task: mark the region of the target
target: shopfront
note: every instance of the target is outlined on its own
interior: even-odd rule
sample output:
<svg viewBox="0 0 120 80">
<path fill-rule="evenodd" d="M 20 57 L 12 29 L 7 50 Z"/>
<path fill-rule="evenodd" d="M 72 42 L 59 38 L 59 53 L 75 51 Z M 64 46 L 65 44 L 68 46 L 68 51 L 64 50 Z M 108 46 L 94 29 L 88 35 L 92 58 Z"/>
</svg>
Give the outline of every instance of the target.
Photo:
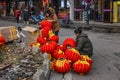
<svg viewBox="0 0 120 80">
<path fill-rule="evenodd" d="M 94 11 L 94 21 L 96 21 L 101 22 L 102 20 L 102 0 L 98 0 L 95 4 Z"/>
<path fill-rule="evenodd" d="M 103 15 L 102 13 L 103 18 L 103 22 L 108 22 L 109 23 L 114 21 L 112 21 L 113 15 L 113 1 L 111 0 L 103 0 L 102 3 L 103 4 L 102 9 Z"/>
<path fill-rule="evenodd" d="M 82 0 L 74 0 L 74 20 L 78 20 L 81 21 L 82 19 L 82 14 L 83 10 L 82 5 Z"/>
<path fill-rule="evenodd" d="M 113 0 L 99 0 L 95 3 L 94 14 L 94 21 L 102 22 L 106 22 L 109 23 L 113 22 Z"/>
<path fill-rule="evenodd" d="M 87 18 L 88 17 L 87 13 L 87 11 L 89 15 L 89 19 L 92 20 L 94 19 L 94 5 L 92 0 L 92 4 L 91 2 L 88 7 L 84 0 L 69 0 L 70 2 L 70 16 L 71 20 L 78 21 L 85 21 Z"/>
</svg>

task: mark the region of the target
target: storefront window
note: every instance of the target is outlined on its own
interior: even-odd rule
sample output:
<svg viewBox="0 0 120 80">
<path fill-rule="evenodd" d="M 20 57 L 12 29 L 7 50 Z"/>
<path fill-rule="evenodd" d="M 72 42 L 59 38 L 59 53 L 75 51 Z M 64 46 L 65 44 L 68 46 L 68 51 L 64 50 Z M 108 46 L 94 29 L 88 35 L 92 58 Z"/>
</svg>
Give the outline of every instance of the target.
<svg viewBox="0 0 120 80">
<path fill-rule="evenodd" d="M 74 19 L 77 20 L 82 20 L 82 0 L 74 0 Z"/>
</svg>

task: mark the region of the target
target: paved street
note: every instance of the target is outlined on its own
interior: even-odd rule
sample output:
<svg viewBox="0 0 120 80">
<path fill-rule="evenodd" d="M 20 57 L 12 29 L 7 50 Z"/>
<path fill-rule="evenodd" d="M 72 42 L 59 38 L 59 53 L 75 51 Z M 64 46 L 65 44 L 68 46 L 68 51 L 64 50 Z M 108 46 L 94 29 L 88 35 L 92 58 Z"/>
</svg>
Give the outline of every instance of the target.
<svg viewBox="0 0 120 80">
<path fill-rule="evenodd" d="M 88 74 L 84 75 L 77 74 L 76 72 L 71 71 L 67 74 L 65 75 L 68 75 L 70 79 L 68 80 L 120 80 L 120 33 L 100 33 L 92 31 L 85 31 L 83 32 L 87 33 L 93 44 L 94 48 L 94 55 L 92 56 L 93 62 L 92 69 Z M 59 43 L 62 44 L 63 40 L 64 40 L 68 37 L 76 38 L 75 37 L 72 29 L 68 29 L 62 28 L 60 31 L 59 35 L 60 39 Z M 63 74 L 55 73 L 57 72 L 52 71 L 51 74 L 52 72 L 50 79 L 51 80 L 62 80 L 63 76 Z M 13 22 L 9 22 L 3 21 L 0 20 L 0 26 L 12 25 L 24 27 L 25 25 L 21 23 L 19 24 Z M 33 26 L 35 25 L 30 25 Z M 35 26 L 37 26 L 36 24 Z"/>
<path fill-rule="evenodd" d="M 88 34 L 90 39 L 91 39 L 94 47 L 94 55 L 92 56 L 93 62 L 93 64 L 91 72 L 86 75 L 82 75 L 81 77 L 81 75 L 76 73 L 72 71 L 72 72 L 69 73 L 72 74 L 72 80 L 120 80 L 120 75 L 119 77 L 120 73 L 120 34 L 116 33 L 112 34 L 114 33 L 99 33 L 91 31 L 83 31 Z M 72 37 L 74 38 L 73 30 L 69 29 L 63 29 L 60 31 L 60 35 L 61 41 L 63 40 L 67 37 Z M 61 78 L 63 75 L 60 74 Z M 56 80 L 56 79 L 50 79 L 52 80 Z M 57 80 L 62 80 L 60 79 L 58 79 Z M 55 73 L 54 71 L 53 73 Z"/>
</svg>

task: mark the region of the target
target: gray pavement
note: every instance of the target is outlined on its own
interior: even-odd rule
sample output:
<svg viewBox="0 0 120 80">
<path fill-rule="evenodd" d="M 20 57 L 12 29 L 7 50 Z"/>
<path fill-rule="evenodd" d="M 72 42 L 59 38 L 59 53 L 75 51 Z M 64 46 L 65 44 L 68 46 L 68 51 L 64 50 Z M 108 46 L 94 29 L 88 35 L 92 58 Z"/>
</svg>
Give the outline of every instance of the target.
<svg viewBox="0 0 120 80">
<path fill-rule="evenodd" d="M 120 73 L 120 34 L 118 33 L 100 33 L 92 31 L 83 31 L 88 34 L 90 39 L 91 39 L 92 42 L 94 47 L 94 55 L 92 56 L 93 62 L 92 70 L 87 75 L 83 75 L 77 74 L 78 73 L 72 71 L 68 73 L 72 74 L 72 80 L 120 80 L 120 75 L 119 77 Z M 62 29 L 60 32 L 60 36 L 61 40 L 63 40 L 68 37 L 70 37 L 74 38 L 73 30 L 69 29 Z"/>
<path fill-rule="evenodd" d="M 94 50 L 94 55 L 92 56 L 93 62 L 92 69 L 89 73 L 85 75 L 81 75 L 73 71 L 68 72 L 69 74 L 69 78 L 73 78 L 68 80 L 120 80 L 120 34 L 118 33 L 102 33 L 91 31 L 82 31 L 86 33 L 87 33 L 93 44 Z M 73 31 L 73 29 L 69 29 L 61 28 L 60 32 L 59 33 L 60 40 L 59 43 L 62 44 L 62 43 L 65 39 L 69 37 L 74 38 L 75 38 Z M 59 73 L 52 71 L 52 72 L 51 76 L 49 80 L 62 80 L 63 75 Z M 19 26 L 19 25 L 23 27 L 25 26 L 25 25 L 21 23 L 19 24 L 13 22 L 9 22 L 3 21 L 0 20 L 0 26 L 12 25 Z M 33 27 L 38 25 L 30 25 L 33 26 Z"/>
</svg>

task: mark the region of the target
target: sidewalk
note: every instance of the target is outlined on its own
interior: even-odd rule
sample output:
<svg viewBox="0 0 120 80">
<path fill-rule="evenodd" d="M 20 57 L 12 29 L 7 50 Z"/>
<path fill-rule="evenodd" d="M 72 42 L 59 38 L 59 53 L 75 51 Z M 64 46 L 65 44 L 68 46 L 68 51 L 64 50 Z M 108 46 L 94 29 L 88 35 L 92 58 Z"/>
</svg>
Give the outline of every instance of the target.
<svg viewBox="0 0 120 80">
<path fill-rule="evenodd" d="M 74 21 L 75 25 L 78 27 L 82 27 L 94 30 L 100 30 L 110 32 L 120 32 L 120 23 L 107 23 L 101 22 L 89 21 L 89 25 L 86 25 L 86 21 Z"/>
<path fill-rule="evenodd" d="M 107 23 L 101 22 L 89 21 L 89 24 L 92 25 L 96 25 L 107 26 L 111 26 L 120 27 L 120 23 Z M 74 23 L 79 24 L 77 23 L 86 24 L 86 21 L 74 21 Z"/>
</svg>

